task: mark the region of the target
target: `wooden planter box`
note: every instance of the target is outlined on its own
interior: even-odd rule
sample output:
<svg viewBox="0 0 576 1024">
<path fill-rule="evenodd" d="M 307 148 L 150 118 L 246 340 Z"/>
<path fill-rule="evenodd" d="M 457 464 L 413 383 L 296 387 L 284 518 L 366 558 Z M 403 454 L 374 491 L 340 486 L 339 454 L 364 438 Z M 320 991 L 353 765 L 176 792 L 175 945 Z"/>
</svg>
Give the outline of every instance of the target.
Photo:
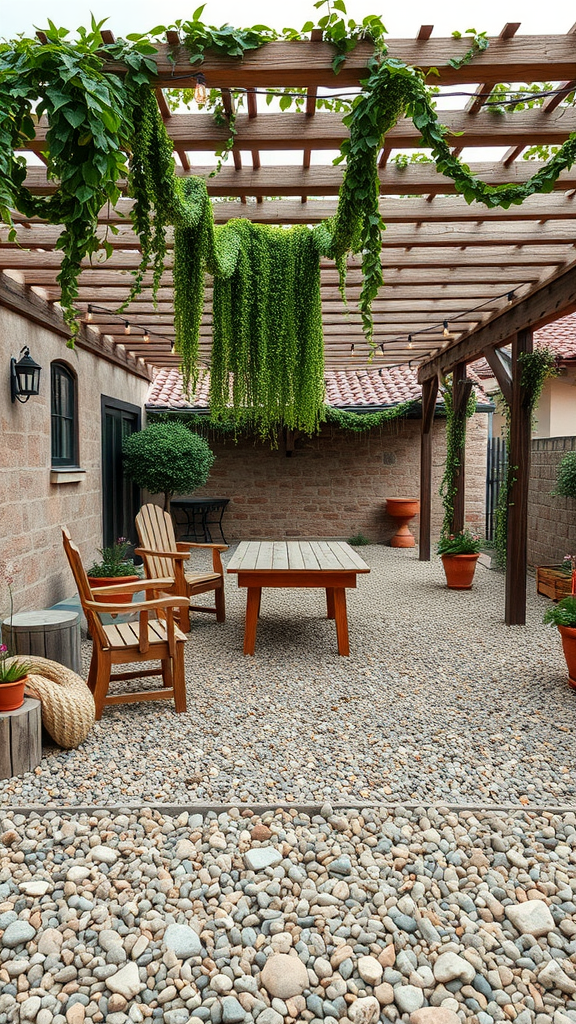
<svg viewBox="0 0 576 1024">
<path fill-rule="evenodd" d="M 557 601 L 571 594 L 571 575 L 566 573 L 558 566 L 550 565 L 552 566 L 538 566 L 536 572 L 537 592 L 552 599 L 552 600 Z"/>
</svg>

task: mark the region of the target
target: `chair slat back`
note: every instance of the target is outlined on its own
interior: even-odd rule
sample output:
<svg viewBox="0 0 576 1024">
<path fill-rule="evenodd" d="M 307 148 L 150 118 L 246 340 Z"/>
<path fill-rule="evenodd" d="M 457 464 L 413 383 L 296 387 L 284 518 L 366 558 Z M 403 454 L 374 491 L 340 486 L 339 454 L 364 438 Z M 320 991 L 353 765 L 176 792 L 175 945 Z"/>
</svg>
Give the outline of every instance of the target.
<svg viewBox="0 0 576 1024">
<path fill-rule="evenodd" d="M 141 546 L 152 550 L 167 551 L 177 551 L 176 541 L 173 523 L 170 515 L 162 510 L 159 506 L 151 503 L 143 506 L 136 517 L 136 526 Z M 151 556 L 144 556 L 148 578 L 157 578 L 174 577 L 174 564 L 172 560 L 166 558 Z"/>
<path fill-rule="evenodd" d="M 62 527 L 63 542 L 64 548 L 78 591 L 81 603 L 92 637 L 98 641 L 103 648 L 108 646 L 107 638 L 99 616 L 86 606 L 86 602 L 94 600 L 86 572 L 84 568 L 79 550 L 72 540 L 67 527 Z"/>
</svg>

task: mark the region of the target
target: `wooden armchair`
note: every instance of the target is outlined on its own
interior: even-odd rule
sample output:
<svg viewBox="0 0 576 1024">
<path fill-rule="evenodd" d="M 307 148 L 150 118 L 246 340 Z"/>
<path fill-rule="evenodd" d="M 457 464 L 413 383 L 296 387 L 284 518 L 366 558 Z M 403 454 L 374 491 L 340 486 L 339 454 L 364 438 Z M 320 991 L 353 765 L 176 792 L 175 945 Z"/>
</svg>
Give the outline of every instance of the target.
<svg viewBox="0 0 576 1024">
<path fill-rule="evenodd" d="M 87 620 L 93 643 L 93 650 L 87 683 L 94 697 L 97 720 L 101 717 L 105 705 L 174 698 L 176 713 L 185 712 L 186 706 L 183 647 L 186 638 L 174 621 L 174 609 L 183 612 L 189 603 L 185 598 L 162 592 L 173 584 L 173 579 L 148 579 L 101 588 L 91 588 L 77 546 L 72 542 L 68 529 L 62 528 L 64 547 L 78 590 L 82 607 Z M 127 680 L 154 675 L 162 675 L 163 688 L 107 695 L 110 680 Z M 145 591 L 147 597 L 145 601 L 132 603 L 104 604 L 96 600 L 98 594 L 133 593 Z M 156 661 L 162 663 L 159 669 L 112 673 L 112 665 Z M 103 625 L 100 616 L 103 612 L 107 614 L 138 613 L 138 621 Z"/>
<path fill-rule="evenodd" d="M 218 544 L 177 542 L 171 516 L 154 503 L 142 506 L 136 518 L 136 526 L 141 546 L 135 552 L 143 557 L 147 577 L 171 577 L 171 586 L 163 588 L 187 599 L 187 608 L 181 608 L 179 619 L 180 628 L 186 633 L 190 630 L 190 610 L 215 614 L 218 622 L 225 621 L 224 573 L 220 553 L 227 550 L 227 545 Z M 187 572 L 184 567 L 192 549 L 212 549 L 213 571 L 206 573 Z M 191 596 L 215 590 L 215 607 L 191 605 L 190 600 Z"/>
</svg>

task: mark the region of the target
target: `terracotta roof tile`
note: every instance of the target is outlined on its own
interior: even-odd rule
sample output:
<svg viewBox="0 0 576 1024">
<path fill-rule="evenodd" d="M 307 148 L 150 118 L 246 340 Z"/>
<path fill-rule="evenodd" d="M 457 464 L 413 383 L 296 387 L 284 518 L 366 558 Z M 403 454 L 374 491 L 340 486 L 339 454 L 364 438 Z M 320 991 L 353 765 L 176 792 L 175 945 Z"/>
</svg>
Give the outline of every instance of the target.
<svg viewBox="0 0 576 1024">
<path fill-rule="evenodd" d="M 373 407 L 391 406 L 421 397 L 421 387 L 417 379 L 417 369 L 404 366 L 351 370 L 325 370 L 326 401 L 329 406 L 365 409 Z M 174 369 L 159 369 L 150 387 L 146 402 L 147 408 L 161 410 L 204 410 L 208 409 L 209 373 L 204 371 L 191 401 L 184 395 L 180 370 Z M 485 403 L 486 397 L 481 388 L 478 376 L 472 372 L 469 376 L 475 381 L 478 400 Z"/>
<path fill-rule="evenodd" d="M 548 347 L 561 360 L 576 359 L 576 312 L 546 325 L 534 333 L 534 346 L 539 347 Z M 493 372 L 484 358 L 469 365 L 481 380 L 494 378 Z"/>
</svg>

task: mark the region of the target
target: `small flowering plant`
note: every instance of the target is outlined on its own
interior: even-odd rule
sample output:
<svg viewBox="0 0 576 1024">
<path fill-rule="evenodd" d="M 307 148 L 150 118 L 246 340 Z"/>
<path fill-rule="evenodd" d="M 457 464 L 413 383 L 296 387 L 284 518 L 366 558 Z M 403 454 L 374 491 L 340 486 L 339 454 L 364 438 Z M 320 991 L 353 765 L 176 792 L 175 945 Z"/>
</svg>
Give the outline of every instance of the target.
<svg viewBox="0 0 576 1024">
<path fill-rule="evenodd" d="M 131 545 L 129 540 L 121 536 L 113 545 L 99 549 L 101 560 L 93 563 L 87 571 L 87 575 L 94 578 L 119 577 L 138 575 L 132 558 L 128 557 L 128 551 Z"/>
<path fill-rule="evenodd" d="M 563 561 L 561 565 L 562 570 L 568 575 L 569 575 L 576 571 L 576 554 L 568 554 L 564 556 Z"/>
<path fill-rule="evenodd" d="M 8 647 L 4 644 L 0 644 L 0 685 L 13 683 L 21 680 L 27 676 L 31 668 L 30 662 L 16 658 L 10 656 Z"/>
<path fill-rule="evenodd" d="M 438 554 L 443 555 L 476 554 L 480 552 L 481 539 L 479 535 L 473 534 L 468 528 L 454 534 L 444 534 L 440 539 L 438 545 Z"/>
</svg>

